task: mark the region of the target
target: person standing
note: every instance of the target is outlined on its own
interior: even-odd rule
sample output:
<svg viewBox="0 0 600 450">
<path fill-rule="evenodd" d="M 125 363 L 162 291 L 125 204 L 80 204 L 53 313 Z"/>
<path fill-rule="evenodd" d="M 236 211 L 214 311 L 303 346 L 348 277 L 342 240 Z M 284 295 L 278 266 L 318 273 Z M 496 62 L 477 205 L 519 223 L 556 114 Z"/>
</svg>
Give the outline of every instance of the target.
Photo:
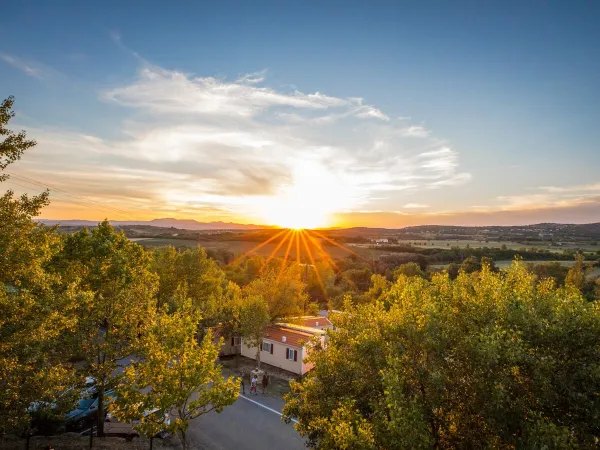
<svg viewBox="0 0 600 450">
<path fill-rule="evenodd" d="M 256 375 L 254 374 L 251 381 L 251 385 L 250 394 L 254 391 L 255 395 L 257 395 L 257 384 L 258 380 Z"/>
<path fill-rule="evenodd" d="M 262 380 L 262 387 L 263 395 L 267 396 L 267 389 L 270 381 L 269 376 L 267 372 L 266 371 L 263 375 Z"/>
<path fill-rule="evenodd" d="M 242 394 L 245 395 L 245 385 L 244 378 L 245 374 L 243 370 L 240 375 L 240 382 L 241 386 Z"/>
</svg>

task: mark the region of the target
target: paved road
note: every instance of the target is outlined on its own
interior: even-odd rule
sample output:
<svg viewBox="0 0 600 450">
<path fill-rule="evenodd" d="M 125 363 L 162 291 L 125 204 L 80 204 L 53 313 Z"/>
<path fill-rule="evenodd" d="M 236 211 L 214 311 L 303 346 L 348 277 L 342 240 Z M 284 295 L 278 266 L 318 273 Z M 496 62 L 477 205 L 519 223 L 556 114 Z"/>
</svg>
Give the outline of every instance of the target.
<svg viewBox="0 0 600 450">
<path fill-rule="evenodd" d="M 234 404 L 227 407 L 219 414 L 212 412 L 195 420 L 190 423 L 189 434 L 190 440 L 194 448 L 210 450 L 227 450 L 231 449 L 244 450 L 276 450 L 283 449 L 298 450 L 305 449 L 304 440 L 300 437 L 291 424 L 287 424 L 281 421 L 281 417 L 275 411 L 281 411 L 284 402 L 278 398 L 258 396 L 253 396 L 238 399 Z M 248 400 L 248 399 L 258 402 L 274 411 L 262 407 Z"/>
</svg>

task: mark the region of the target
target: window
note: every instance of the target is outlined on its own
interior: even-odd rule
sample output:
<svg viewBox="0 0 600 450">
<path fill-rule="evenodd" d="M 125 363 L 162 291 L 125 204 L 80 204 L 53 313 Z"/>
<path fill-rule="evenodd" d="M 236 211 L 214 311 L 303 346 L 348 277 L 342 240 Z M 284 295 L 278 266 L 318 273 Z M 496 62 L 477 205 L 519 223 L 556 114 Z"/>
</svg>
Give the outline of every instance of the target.
<svg viewBox="0 0 600 450">
<path fill-rule="evenodd" d="M 234 336 L 232 339 L 232 345 L 237 346 L 239 346 L 241 343 L 241 338 L 238 336 Z"/>
<path fill-rule="evenodd" d="M 297 361 L 297 350 L 287 348 L 286 351 L 286 359 L 290 360 L 291 361 Z"/>
<path fill-rule="evenodd" d="M 273 344 L 268 342 L 263 342 L 262 346 L 262 350 L 271 354 L 273 354 Z"/>
</svg>

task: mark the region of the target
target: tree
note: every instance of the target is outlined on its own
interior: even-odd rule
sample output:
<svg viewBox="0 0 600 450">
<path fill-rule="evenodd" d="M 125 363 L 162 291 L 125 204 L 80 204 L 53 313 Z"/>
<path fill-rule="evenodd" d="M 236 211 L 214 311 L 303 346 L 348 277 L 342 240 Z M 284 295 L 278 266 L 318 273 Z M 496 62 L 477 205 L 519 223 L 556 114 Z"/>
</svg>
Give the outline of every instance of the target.
<svg viewBox="0 0 600 450">
<path fill-rule="evenodd" d="M 580 290 L 583 290 L 586 280 L 587 274 L 589 273 L 589 269 L 585 266 L 584 262 L 584 258 L 583 254 L 579 253 L 576 257 L 575 262 L 568 271 L 568 272 L 565 278 L 565 284 L 572 286 Z"/>
<path fill-rule="evenodd" d="M 384 276 L 378 274 L 374 274 L 371 278 L 372 285 L 367 294 L 373 301 L 378 301 L 382 300 L 385 295 L 390 288 L 391 284 Z"/>
<path fill-rule="evenodd" d="M 25 131 L 15 133 L 7 127 L 9 121 L 16 115 L 12 109 L 14 102 L 14 97 L 10 96 L 0 104 L 0 136 L 2 139 L 0 142 L 0 171 L 4 171 L 9 165 L 19 160 L 25 151 L 36 145 L 35 140 L 28 140 Z M 4 181 L 8 179 L 8 174 L 0 174 L 0 182 Z"/>
<path fill-rule="evenodd" d="M 187 429 L 191 420 L 214 410 L 218 413 L 237 399 L 239 392 L 239 379 L 234 378 L 224 379 L 221 372 L 221 366 L 215 364 L 222 341 L 217 344 L 212 343 L 212 335 L 210 330 L 198 344 L 196 334 L 200 320 L 200 315 L 190 299 L 185 299 L 186 292 L 180 290 L 177 294 L 181 308 L 170 314 L 166 308 L 158 314 L 155 322 L 149 331 L 140 347 L 139 359 L 126 369 L 123 378 L 116 391 L 116 399 L 111 405 L 111 411 L 116 418 L 125 422 L 140 420 L 136 428 L 148 436 L 153 436 L 162 431 L 167 431 L 180 435 L 184 450 L 187 447 Z M 165 413 L 171 417 L 170 424 L 166 427 L 164 421 Z M 143 414 L 155 410 L 154 414 Z"/>
<path fill-rule="evenodd" d="M 153 269 L 159 277 L 158 298 L 159 308 L 166 303 L 172 311 L 175 307 L 174 302 L 176 291 L 182 287 L 186 290 L 193 303 L 201 312 L 205 326 L 216 324 L 217 311 L 222 301 L 223 291 L 226 281 L 224 272 L 212 259 L 208 258 L 204 249 L 200 247 L 179 252 L 171 246 L 154 250 L 153 255 Z"/>
<path fill-rule="evenodd" d="M 119 364 L 119 360 L 134 354 L 142 343 L 148 328 L 152 326 L 156 309 L 155 293 L 157 286 L 157 279 L 150 269 L 150 257 L 141 246 L 132 242 L 121 232 L 116 232 L 105 220 L 90 232 L 86 229 L 65 237 L 63 250 L 53 259 L 53 267 L 68 279 L 79 279 L 78 288 L 89 294 L 85 301 L 80 302 L 77 307 L 78 322 L 75 337 L 78 353 L 84 357 L 90 374 L 96 379 L 98 394 L 98 435 L 102 437 L 104 428 L 104 392 L 115 382 L 111 376 Z"/>
<path fill-rule="evenodd" d="M 550 278 L 554 279 L 557 285 L 560 286 L 564 285 L 567 274 L 570 268 L 566 266 L 557 261 L 553 262 L 535 263 L 529 263 L 525 266 L 529 269 L 528 270 L 535 274 L 538 278 L 538 280 L 542 280 L 546 278 Z"/>
<path fill-rule="evenodd" d="M 256 355 L 257 367 L 260 368 L 260 355 L 263 337 L 265 328 L 271 323 L 271 319 L 269 313 L 268 305 L 261 296 L 248 296 L 244 298 L 239 314 L 240 320 L 240 325 L 239 330 L 244 339 L 247 346 L 251 348 L 256 348 L 257 352 Z"/>
<path fill-rule="evenodd" d="M 459 271 L 467 274 L 475 272 L 480 271 L 482 266 L 475 256 L 470 256 L 467 258 L 461 263 Z"/>
<path fill-rule="evenodd" d="M 517 261 L 506 271 L 495 274 L 486 267 L 476 274 L 461 273 L 454 282 L 446 274 L 436 275 L 430 282 L 419 277 L 402 278 L 388 291 L 387 302 L 348 307 L 347 313 L 332 316 L 336 330 L 329 333 L 328 347 L 315 349 L 308 358 L 316 366 L 299 382 L 293 382 L 283 413 L 298 420 L 297 428 L 313 448 L 377 449 L 430 448 L 593 448 L 600 437 L 598 389 L 600 385 L 600 307 L 584 299 L 574 287 L 555 288 L 551 280 L 538 281 Z"/>
<path fill-rule="evenodd" d="M 75 318 L 67 316 L 79 299 L 79 294 L 71 288 L 61 291 L 57 289 L 60 279 L 46 271 L 46 265 L 61 243 L 55 230 L 32 221 L 48 203 L 48 192 L 32 197 L 25 195 L 15 199 L 14 193 L 9 190 L 0 197 L 0 312 L 0 408 L 0 435 L 6 432 L 30 432 L 31 420 L 27 409 L 36 401 L 39 408 L 49 404 L 74 381 L 72 368 L 66 362 L 62 353 L 64 333 L 72 331 Z M 25 132 L 15 133 L 6 127 L 13 116 L 13 97 L 8 97 L 0 106 L 0 182 L 7 180 L 9 175 L 2 173 L 10 164 L 19 160 L 24 152 L 35 145 L 35 141 L 27 140 Z"/>
<path fill-rule="evenodd" d="M 243 288 L 244 295 L 248 297 L 262 297 L 268 308 L 269 317 L 271 322 L 275 322 L 279 320 L 299 315 L 303 312 L 308 300 L 308 297 L 305 292 L 305 285 L 301 278 L 300 272 L 297 266 L 289 265 L 281 271 L 275 268 L 268 268 L 262 272 L 260 276 Z"/>
<path fill-rule="evenodd" d="M 401 274 L 408 277 L 414 276 L 418 276 L 423 278 L 427 278 L 425 273 L 418 264 L 412 262 L 410 263 L 402 264 L 394 271 L 393 276 L 394 280 L 398 278 Z"/>
<path fill-rule="evenodd" d="M 312 302 L 310 303 L 309 303 L 307 308 L 306 313 L 311 316 L 317 316 L 319 313 L 319 304 L 317 303 Z"/>
</svg>

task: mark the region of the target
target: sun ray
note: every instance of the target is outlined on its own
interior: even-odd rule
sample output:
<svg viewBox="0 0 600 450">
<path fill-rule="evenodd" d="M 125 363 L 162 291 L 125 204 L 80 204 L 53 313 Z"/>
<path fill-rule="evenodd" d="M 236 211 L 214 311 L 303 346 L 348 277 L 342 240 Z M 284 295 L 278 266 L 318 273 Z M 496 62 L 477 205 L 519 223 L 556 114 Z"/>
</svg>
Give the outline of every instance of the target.
<svg viewBox="0 0 600 450">
<path fill-rule="evenodd" d="M 236 258 L 227 265 L 229 266 L 233 265 L 243 258 L 258 250 L 266 245 L 287 231 L 287 229 L 283 229 L 285 230 L 282 230 L 278 233 L 274 235 L 260 244 L 249 250 L 243 254 Z"/>
<path fill-rule="evenodd" d="M 352 254 L 365 261 L 367 261 L 363 256 L 352 250 L 346 247 L 331 239 L 319 232 L 315 230 L 312 230 L 313 233 L 330 243 Z"/>
<path fill-rule="evenodd" d="M 307 235 L 311 242 L 319 251 L 323 256 L 326 262 L 338 272 L 340 271 L 339 267 L 338 266 L 328 253 L 323 249 L 321 244 L 317 240 L 314 236 L 313 237 L 308 229 L 307 231 Z"/>
<path fill-rule="evenodd" d="M 292 245 L 294 240 L 294 234 L 298 232 L 296 230 L 292 230 L 292 234 L 289 236 L 288 241 L 288 245 L 283 259 L 281 265 L 280 270 L 276 281 L 277 284 L 284 270 L 290 251 Z"/>
<path fill-rule="evenodd" d="M 296 261 L 299 266 L 300 263 L 300 249 L 299 236 L 302 230 L 296 230 Z"/>
<path fill-rule="evenodd" d="M 327 300 L 327 295 L 323 281 L 317 268 L 311 251 L 307 243 L 305 236 L 306 232 L 302 229 L 299 233 L 302 240 L 310 261 L 315 271 L 318 282 L 325 297 Z"/>
<path fill-rule="evenodd" d="M 275 248 L 270 254 L 263 264 L 260 269 L 260 273 L 267 266 L 270 261 L 277 253 L 282 246 L 290 236 L 293 230 L 289 229 L 288 229 L 286 234 L 283 237 L 279 243 Z"/>
</svg>

